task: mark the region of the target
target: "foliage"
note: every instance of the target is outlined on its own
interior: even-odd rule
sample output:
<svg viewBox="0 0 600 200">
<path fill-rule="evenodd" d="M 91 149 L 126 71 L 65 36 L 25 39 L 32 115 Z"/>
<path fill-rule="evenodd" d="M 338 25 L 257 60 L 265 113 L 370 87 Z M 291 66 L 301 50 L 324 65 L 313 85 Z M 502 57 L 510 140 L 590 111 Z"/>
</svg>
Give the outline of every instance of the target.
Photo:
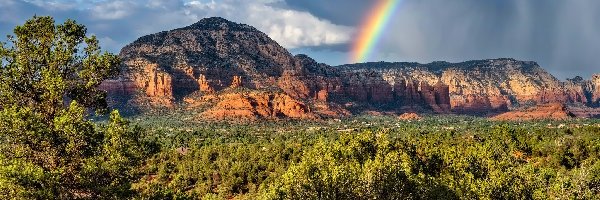
<svg viewBox="0 0 600 200">
<path fill-rule="evenodd" d="M 600 123 L 596 121 L 541 121 L 504 123 L 469 117 L 436 116 L 417 121 L 402 121 L 388 117 L 373 117 L 367 116 L 338 120 L 328 120 L 320 122 L 293 121 L 263 122 L 252 124 L 234 124 L 195 122 L 168 116 L 144 116 L 140 121 L 163 146 L 162 152 L 152 157 L 144 168 L 145 178 L 135 184 L 135 188 L 144 198 L 195 199 L 388 199 L 573 199 L 599 199 L 598 158 L 600 154 Z"/>
<path fill-rule="evenodd" d="M 412 161 L 408 155 L 387 141 L 384 135 L 377 135 L 369 133 L 355 135 L 349 134 L 342 137 L 334 143 L 322 141 L 316 144 L 313 149 L 305 153 L 300 163 L 289 168 L 287 172 L 277 181 L 270 185 L 263 198 L 268 199 L 404 199 L 415 198 L 417 194 L 418 184 L 406 175 L 411 171 Z"/>
<path fill-rule="evenodd" d="M 117 72 L 118 58 L 111 54 L 101 52 L 95 37 L 86 37 L 85 27 L 70 20 L 56 26 L 52 17 L 35 17 L 15 29 L 15 37 L 10 38 L 11 45 L 1 44 L 0 50 L 0 199 L 123 199 L 128 198 L 151 199 L 600 199 L 600 122 L 596 120 L 540 121 L 506 123 L 471 117 L 453 116 L 428 116 L 424 120 L 404 121 L 391 117 L 360 116 L 351 118 L 316 121 L 282 121 L 242 124 L 195 121 L 198 113 L 187 110 L 171 110 L 134 116 L 135 127 L 113 110 L 109 117 L 90 116 L 91 111 L 106 111 L 105 93 L 95 88 L 104 80 Z"/>
<path fill-rule="evenodd" d="M 33 111 L 41 114 L 45 121 L 51 121 L 56 113 L 60 111 L 67 99 L 76 101 L 86 107 L 101 109 L 106 108 L 105 93 L 97 89 L 98 85 L 107 78 L 118 73 L 119 60 L 115 55 L 101 52 L 96 36 L 86 37 L 86 28 L 72 20 L 68 20 L 62 24 L 56 25 L 51 17 L 34 17 L 21 26 L 17 26 L 14 30 L 15 36 L 8 37 L 12 45 L 0 48 L 1 59 L 7 62 L 0 67 L 0 79 L 2 83 L 0 89 L 0 104 L 4 107 L 8 106 L 29 107 Z"/>
<path fill-rule="evenodd" d="M 146 154 L 139 138 L 140 130 L 130 128 L 127 122 L 116 111 L 112 112 L 107 125 L 100 125 L 87 120 L 90 109 L 101 111 L 106 108 L 105 93 L 96 89 L 103 80 L 118 72 L 117 64 L 121 61 L 114 55 L 101 52 L 95 37 L 86 37 L 86 28 L 69 19 L 63 24 L 55 25 L 52 17 L 33 17 L 24 24 L 15 28 L 15 36 L 9 38 L 11 45 L 0 47 L 0 125 L 0 199 L 66 199 L 89 198 L 120 198 L 132 195 L 130 183 L 136 176 L 135 170 Z"/>
</svg>

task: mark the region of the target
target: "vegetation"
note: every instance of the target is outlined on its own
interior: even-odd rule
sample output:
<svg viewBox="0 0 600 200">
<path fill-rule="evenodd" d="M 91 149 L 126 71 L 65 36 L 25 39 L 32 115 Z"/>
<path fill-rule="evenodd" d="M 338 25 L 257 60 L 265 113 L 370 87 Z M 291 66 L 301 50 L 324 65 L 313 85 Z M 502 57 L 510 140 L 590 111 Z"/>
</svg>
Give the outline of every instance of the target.
<svg viewBox="0 0 600 200">
<path fill-rule="evenodd" d="M 0 199 L 62 199 L 85 198 L 120 198 L 132 195 L 130 183 L 135 177 L 135 169 L 144 157 L 142 145 L 138 138 L 139 130 L 129 128 L 128 123 L 115 111 L 111 113 L 109 123 L 105 125 L 99 125 L 89 121 L 87 117 L 90 109 L 101 112 L 106 110 L 106 94 L 96 89 L 103 80 L 118 72 L 117 67 L 120 61 L 115 55 L 101 52 L 95 37 L 86 37 L 86 30 L 84 26 L 70 20 L 56 26 L 52 17 L 34 17 L 14 30 L 15 36 L 10 38 L 11 46 L 0 45 L 0 110 Z"/>
<path fill-rule="evenodd" d="M 596 199 L 600 197 L 599 179 L 600 171 L 600 124 L 593 120 L 581 120 L 557 122 L 547 121 L 537 121 L 524 123 L 510 123 L 490 122 L 485 119 L 447 116 L 441 117 L 428 117 L 424 120 L 411 122 L 398 120 L 391 117 L 364 117 L 318 122 L 286 121 L 250 124 L 226 124 L 184 121 L 176 115 L 146 116 L 140 121 L 163 146 L 163 150 L 148 160 L 144 170 L 146 177 L 133 185 L 143 198 L 199 199 L 223 199 L 227 198 L 246 199 L 509 199 L 517 198 L 530 199 Z M 170 127 L 171 120 L 181 123 Z"/>
<path fill-rule="evenodd" d="M 102 53 L 95 38 L 86 36 L 85 27 L 70 20 L 56 26 L 51 17 L 35 17 L 16 29 L 10 45 L 2 44 L 0 50 L 0 199 L 303 199 L 600 199 L 600 122 L 596 120 L 509 122 L 492 122 L 485 119 L 459 116 L 430 116 L 418 121 L 404 121 L 389 116 L 375 117 L 365 116 L 317 121 L 277 121 L 246 124 L 196 121 L 198 114 L 188 110 L 172 110 L 130 117 L 132 124 L 113 110 L 109 116 L 92 114 L 107 111 L 104 92 L 96 90 L 101 81 L 116 73 L 119 60 L 112 54 Z"/>
</svg>

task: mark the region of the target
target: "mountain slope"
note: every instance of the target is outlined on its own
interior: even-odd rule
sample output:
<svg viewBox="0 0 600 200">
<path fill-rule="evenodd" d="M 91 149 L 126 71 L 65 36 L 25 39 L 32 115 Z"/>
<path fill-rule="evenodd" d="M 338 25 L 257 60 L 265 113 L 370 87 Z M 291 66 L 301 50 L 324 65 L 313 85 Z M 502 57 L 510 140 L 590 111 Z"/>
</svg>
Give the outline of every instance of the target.
<svg viewBox="0 0 600 200">
<path fill-rule="evenodd" d="M 158 93 L 151 92 L 147 95 L 162 98 L 181 98 L 198 90 L 210 93 L 227 87 L 232 81 L 234 76 L 244 76 L 243 85 L 250 88 L 267 88 L 275 85 L 276 81 L 271 78 L 280 76 L 285 69 L 295 68 L 295 62 L 292 55 L 263 33 L 250 26 L 231 22 L 221 18 L 206 18 L 190 26 L 165 32 L 158 33 L 142 37 L 122 49 L 120 55 L 129 71 L 136 71 L 129 74 L 139 87 L 148 90 L 154 90 L 153 86 L 158 85 Z M 154 79 L 154 74 L 160 74 L 159 81 L 171 82 L 173 89 L 164 89 L 160 83 L 144 83 L 149 79 Z M 146 73 L 136 73 L 144 70 Z"/>
<path fill-rule="evenodd" d="M 293 56 L 265 34 L 250 26 L 231 22 L 221 18 L 206 18 L 192 25 L 182 28 L 144 36 L 123 48 L 120 55 L 123 61 L 123 75 L 117 80 L 106 81 L 102 87 L 110 92 L 112 97 L 131 96 L 133 105 L 145 107 L 172 107 L 182 105 L 186 107 L 202 107 L 215 118 L 227 118 L 226 112 L 238 117 L 243 112 L 246 118 L 277 118 L 281 117 L 304 118 L 314 118 L 314 116 L 335 116 L 348 115 L 350 110 L 359 113 L 365 110 L 400 110 L 405 109 L 423 111 L 433 110 L 438 113 L 449 113 L 449 104 L 447 96 L 447 87 L 439 85 L 421 87 L 414 83 L 407 83 L 400 93 L 377 74 L 345 72 L 324 64 L 318 63 L 306 55 Z M 260 92 L 244 92 L 231 88 L 242 88 Z M 411 95 L 404 96 L 404 90 L 408 91 Z M 265 95 L 259 91 L 270 93 Z M 112 98 L 121 100 L 127 98 Z"/>
<path fill-rule="evenodd" d="M 128 107 L 151 109 L 162 107 L 193 109 L 201 111 L 203 118 L 219 119 L 240 118 L 255 120 L 262 119 L 295 118 L 309 119 L 344 116 L 354 113 L 388 112 L 397 113 L 409 112 L 486 114 L 505 111 L 524 104 L 556 102 L 597 105 L 600 98 L 600 76 L 590 81 L 575 79 L 564 82 L 559 81 L 535 63 L 505 59 L 484 60 L 459 63 L 436 62 L 428 64 L 408 63 L 365 63 L 333 67 L 317 62 L 305 55 L 293 55 L 265 34 L 250 26 L 215 17 L 203 19 L 189 26 L 144 36 L 123 48 L 120 55 L 123 61 L 123 73 L 118 79 L 106 81 L 102 86 L 117 103 L 126 103 Z"/>
<path fill-rule="evenodd" d="M 509 109 L 529 104 L 561 103 L 572 104 L 596 105 L 597 99 L 592 97 L 599 94 L 595 89 L 599 84 L 584 80 L 561 82 L 534 62 L 520 61 L 512 59 L 491 59 L 489 60 L 481 60 L 458 63 L 436 62 L 428 64 L 408 63 L 388 63 L 384 62 L 355 64 L 338 66 L 340 69 L 353 72 L 372 71 L 378 73 L 387 81 L 392 84 L 400 80 L 423 80 L 431 85 L 440 82 L 449 86 L 451 106 L 453 111 L 461 113 L 470 113 L 474 112 L 483 113 L 494 111 L 505 111 Z"/>
</svg>

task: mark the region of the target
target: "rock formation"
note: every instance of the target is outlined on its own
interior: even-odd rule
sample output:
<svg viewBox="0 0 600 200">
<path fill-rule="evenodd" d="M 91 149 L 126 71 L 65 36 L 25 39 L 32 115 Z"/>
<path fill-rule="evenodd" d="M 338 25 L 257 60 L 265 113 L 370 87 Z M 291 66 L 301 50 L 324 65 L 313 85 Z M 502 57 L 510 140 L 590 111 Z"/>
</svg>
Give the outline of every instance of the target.
<svg viewBox="0 0 600 200">
<path fill-rule="evenodd" d="M 202 92 L 209 93 L 207 94 L 212 94 L 216 91 L 215 90 L 212 86 L 211 87 L 205 75 L 200 74 L 197 80 L 199 86 L 199 90 Z"/>
<path fill-rule="evenodd" d="M 171 106 L 184 102 L 190 106 L 205 105 L 203 95 L 216 95 L 215 98 L 220 99 L 207 114 L 215 115 L 218 119 L 220 115 L 237 117 L 253 115 L 257 118 L 285 117 L 292 118 L 313 118 L 310 107 L 315 107 L 315 112 L 346 115 L 347 111 L 331 102 L 330 96 L 342 94 L 342 84 L 339 76 L 332 67 L 318 63 L 304 55 L 292 56 L 289 52 L 263 33 L 248 25 L 234 23 L 221 18 L 206 18 L 192 25 L 182 28 L 144 36 L 123 48 L 120 54 L 124 64 L 124 72 L 118 80 L 108 80 L 103 88 L 110 91 L 117 89 L 117 82 L 132 82 L 133 87 L 121 92 L 135 95 L 139 102 L 148 102 L 150 107 L 161 106 Z M 258 91 L 267 91 L 272 96 L 242 95 L 242 96 L 230 94 L 224 96 L 219 93 L 224 90 L 242 88 Z M 283 93 L 277 92 L 283 89 Z M 239 97 L 238 101 L 233 97 Z"/>
<path fill-rule="evenodd" d="M 122 49 L 120 55 L 126 66 L 125 77 L 131 77 L 140 86 L 152 79 L 151 74 L 146 73 L 144 69 L 152 68 L 161 73 L 160 75 L 169 74 L 172 78 L 171 82 L 172 94 L 164 94 L 166 99 L 183 97 L 199 90 L 205 92 L 210 93 L 229 87 L 235 77 L 244 77 L 246 86 L 253 89 L 268 88 L 273 88 L 276 82 L 276 78 L 281 76 L 285 68 L 295 68 L 295 59 L 289 52 L 272 40 L 265 34 L 250 26 L 231 22 L 221 18 L 207 18 L 187 27 L 158 33 L 142 37 Z M 154 88 L 140 87 L 141 90 L 151 90 Z M 132 63 L 139 60 L 146 61 L 139 64 Z M 145 91 L 151 96 L 152 91 Z"/>
<path fill-rule="evenodd" d="M 588 87 L 588 90 L 590 94 L 589 96 L 591 97 L 590 104 L 591 104 L 597 107 L 600 106 L 600 74 L 594 74 L 592 77 L 592 78 Z"/>
<path fill-rule="evenodd" d="M 123 64 L 123 73 L 118 79 L 106 81 L 101 85 L 112 97 L 131 96 L 137 106 L 160 107 L 186 106 L 190 109 L 201 109 L 205 118 L 224 119 L 230 117 L 236 118 L 255 119 L 337 117 L 370 111 L 385 113 L 398 113 L 411 112 L 485 114 L 505 111 L 529 104 L 562 103 L 598 106 L 600 98 L 600 75 L 596 75 L 590 80 L 577 79 L 561 82 L 533 62 L 518 61 L 513 59 L 494 59 L 458 63 L 436 62 L 428 64 L 408 63 L 364 63 L 334 67 L 319 63 L 304 54 L 294 56 L 266 35 L 253 27 L 228 21 L 222 18 L 205 18 L 186 27 L 144 36 L 123 48 L 120 53 Z"/>
<path fill-rule="evenodd" d="M 242 78 L 239 76 L 234 76 L 232 82 L 230 86 L 230 88 L 238 88 L 242 86 Z"/>
<path fill-rule="evenodd" d="M 171 74 L 162 70 L 158 65 L 143 59 L 137 59 L 133 60 L 130 60 L 124 63 L 129 66 L 135 66 L 139 73 L 132 74 L 125 82 L 133 82 L 134 87 L 142 91 L 146 98 L 152 105 L 159 105 L 168 107 L 172 106 L 174 102 L 173 85 L 173 78 Z M 122 81 L 126 78 L 121 78 Z"/>
<path fill-rule="evenodd" d="M 232 93 L 219 96 L 219 101 L 216 106 L 204 112 L 201 116 L 206 119 L 214 120 L 241 119 L 247 120 L 270 119 L 276 119 L 280 117 L 283 117 L 299 119 L 315 119 L 318 117 L 309 111 L 311 110 L 303 103 L 285 94 L 275 94 L 267 92 L 253 92 L 249 93 Z"/>
<path fill-rule="evenodd" d="M 115 80 L 108 80 L 103 82 L 99 87 L 99 89 L 109 92 L 108 96 L 115 97 L 120 97 L 127 96 L 133 94 L 137 91 L 137 89 L 134 82 L 129 80 L 117 79 Z"/>
<path fill-rule="evenodd" d="M 409 121 L 416 120 L 420 120 L 423 118 L 416 113 L 405 113 L 399 116 L 398 117 L 399 120 L 404 120 Z"/>
<path fill-rule="evenodd" d="M 436 113 L 450 113 L 449 87 L 440 82 L 437 83 L 433 86 L 426 82 L 415 82 L 402 80 L 394 83 L 394 91 L 393 95 L 399 103 L 404 110 L 409 110 L 414 111 L 421 107 L 432 109 Z"/>
<path fill-rule="evenodd" d="M 403 97 L 404 101 L 413 101 L 419 98 L 415 91 L 415 84 L 410 84 L 411 81 L 421 81 L 433 86 L 439 83 L 444 86 L 448 86 L 450 108 L 453 112 L 470 114 L 475 113 L 505 112 L 512 108 L 516 108 L 530 104 L 562 103 L 590 105 L 594 104 L 594 90 L 593 77 L 591 82 L 582 80 L 562 82 L 544 70 L 536 62 L 519 61 L 512 59 L 491 59 L 487 60 L 470 61 L 461 63 L 434 62 L 429 64 L 409 63 L 388 63 L 384 62 L 347 65 L 338 66 L 342 71 L 361 72 L 367 70 L 377 72 L 380 76 L 391 84 L 395 84 L 399 80 L 408 82 L 406 89 L 401 86 L 405 84 L 396 85 L 396 90 L 405 90 Z M 427 93 L 428 88 L 425 84 L 424 101 L 433 104 L 433 100 Z M 448 101 L 441 95 L 440 99 L 444 102 Z M 437 106 L 431 106 L 435 111 Z"/>
<path fill-rule="evenodd" d="M 570 106 L 572 107 L 568 107 L 568 110 L 575 116 L 579 118 L 600 118 L 600 108 L 583 107 L 579 106 L 581 107 Z"/>
<path fill-rule="evenodd" d="M 576 116 L 569 111 L 565 105 L 558 103 L 552 103 L 550 104 L 544 104 L 536 106 L 535 107 L 521 110 L 507 112 L 496 116 L 492 118 L 493 120 L 508 121 L 515 121 L 538 120 L 546 119 L 557 120 L 565 120 Z"/>
</svg>

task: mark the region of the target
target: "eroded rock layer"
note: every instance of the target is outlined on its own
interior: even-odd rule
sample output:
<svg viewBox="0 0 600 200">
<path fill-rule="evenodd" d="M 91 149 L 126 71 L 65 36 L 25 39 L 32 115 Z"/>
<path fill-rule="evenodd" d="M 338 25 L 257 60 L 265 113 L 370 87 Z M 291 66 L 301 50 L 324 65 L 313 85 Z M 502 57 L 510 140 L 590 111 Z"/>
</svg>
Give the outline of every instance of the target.
<svg viewBox="0 0 600 200">
<path fill-rule="evenodd" d="M 506 111 L 522 105 L 552 103 L 569 103 L 593 106 L 598 106 L 600 98 L 600 75 L 596 75 L 590 80 L 575 78 L 562 83 L 533 62 L 518 61 L 511 59 L 501 59 L 474 61 L 459 63 L 436 62 L 428 64 L 408 63 L 366 63 L 333 67 L 319 63 L 304 54 L 294 56 L 265 34 L 250 26 L 231 22 L 221 18 L 207 18 L 186 27 L 144 36 L 123 48 L 120 55 L 123 61 L 123 74 L 117 79 L 104 82 L 100 88 L 107 90 L 113 99 L 122 100 L 122 96 L 130 97 L 136 106 L 202 108 L 202 118 L 220 119 L 235 118 L 251 120 L 285 118 L 308 119 L 345 116 L 355 113 L 375 112 L 382 113 L 401 113 L 410 112 L 483 114 Z"/>
<path fill-rule="evenodd" d="M 342 70 L 354 72 L 370 71 L 378 73 L 381 77 L 391 84 L 399 83 L 403 85 L 402 81 L 422 81 L 431 85 L 440 83 L 448 87 L 449 93 L 451 110 L 458 113 L 478 113 L 501 112 L 531 104 L 561 103 L 572 104 L 579 104 L 591 106 L 597 105 L 598 97 L 598 75 L 594 76 L 590 82 L 580 78 L 576 80 L 560 81 L 544 70 L 536 62 L 519 61 L 512 59 L 491 59 L 458 63 L 436 62 L 428 64 L 408 63 L 389 63 L 381 62 L 338 66 Z M 410 91 L 404 93 L 410 96 Z"/>
<path fill-rule="evenodd" d="M 548 119 L 555 120 L 564 120 L 569 119 L 576 116 L 569 111 L 565 105 L 558 103 L 551 103 L 549 104 L 544 104 L 535 106 L 535 107 L 507 112 L 496 116 L 492 118 L 493 120 L 508 121 L 515 121 L 538 120 Z"/>
<path fill-rule="evenodd" d="M 202 117 L 207 119 L 222 120 L 233 118 L 248 120 L 269 119 L 276 119 L 282 117 L 301 119 L 314 119 L 318 118 L 317 115 L 313 114 L 308 106 L 302 102 L 295 99 L 285 94 L 280 93 L 258 92 L 239 92 L 220 95 L 219 98 L 218 103 L 212 108 L 206 111 L 202 115 Z"/>
<path fill-rule="evenodd" d="M 222 119 L 228 116 L 236 118 L 312 118 L 316 116 L 342 116 L 351 114 L 347 109 L 379 109 L 383 107 L 394 110 L 431 110 L 437 113 L 448 113 L 450 106 L 448 88 L 441 83 L 431 84 L 411 81 L 402 86 L 389 83 L 378 73 L 342 71 L 330 66 L 318 63 L 305 55 L 292 55 L 265 34 L 250 26 L 231 22 L 221 18 L 207 18 L 187 27 L 158 33 L 142 37 L 123 48 L 120 54 L 124 64 L 123 75 L 117 80 L 107 81 L 102 87 L 110 92 L 111 96 L 128 95 L 135 96 L 138 102 L 143 102 L 153 106 L 172 107 L 176 105 L 187 104 L 192 107 L 196 105 L 206 105 L 204 96 L 209 96 L 219 100 L 204 113 L 213 118 Z M 261 93 L 231 94 L 224 95 L 223 90 L 242 88 Z"/>
</svg>

